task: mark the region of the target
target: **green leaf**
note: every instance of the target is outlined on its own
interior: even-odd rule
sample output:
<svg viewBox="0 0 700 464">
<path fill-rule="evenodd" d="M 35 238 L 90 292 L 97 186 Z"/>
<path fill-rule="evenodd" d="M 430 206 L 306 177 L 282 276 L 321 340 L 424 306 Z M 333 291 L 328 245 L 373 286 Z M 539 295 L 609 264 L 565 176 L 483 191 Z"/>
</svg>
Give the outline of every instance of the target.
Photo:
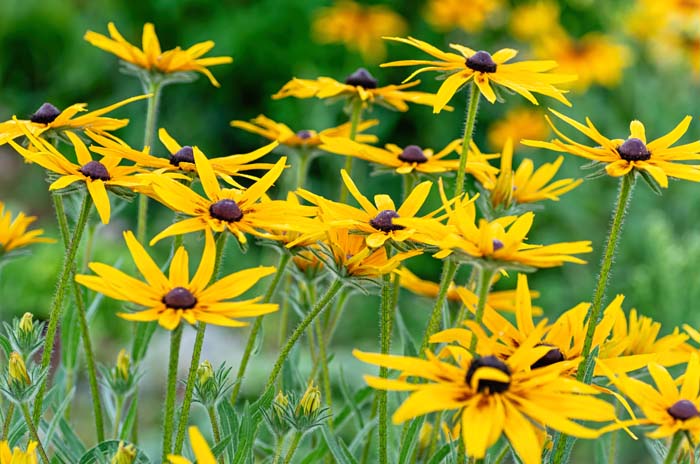
<svg viewBox="0 0 700 464">
<path fill-rule="evenodd" d="M 119 439 L 126 439 L 126 437 L 130 436 L 131 431 L 136 421 L 138 409 L 136 408 L 138 402 L 131 400 L 130 404 L 119 434 Z"/>
<path fill-rule="evenodd" d="M 73 396 L 75 392 L 75 388 L 72 388 L 65 396 L 63 400 L 54 411 L 54 414 L 52 419 L 48 426 L 45 441 L 50 444 L 59 424 L 60 420 L 64 415 L 65 411 L 69 406 L 72 400 Z M 62 444 L 62 440 L 56 444 L 59 446 Z"/>
<path fill-rule="evenodd" d="M 357 464 L 357 460 L 352 455 L 347 448 L 342 440 L 337 437 L 331 432 L 327 425 L 324 424 L 321 428 L 322 435 L 337 464 Z"/>
<path fill-rule="evenodd" d="M 441 463 L 446 456 L 451 453 L 453 447 L 452 443 L 447 443 L 440 448 L 432 457 L 428 463 L 429 464 L 437 464 Z"/>
<path fill-rule="evenodd" d="M 646 171 L 641 169 L 636 171 L 647 185 L 656 195 L 661 196 L 663 192 L 657 181 Z"/>
<path fill-rule="evenodd" d="M 339 385 L 341 393 L 346 404 L 350 407 L 352 415 L 351 417 L 355 417 L 357 419 L 358 425 L 360 429 L 364 428 L 364 421 L 362 417 L 362 414 L 357 403 L 351 398 L 349 386 L 348 386 L 344 376 L 344 371 L 341 365 L 340 368 L 340 380 Z"/>
<path fill-rule="evenodd" d="M 134 362 L 137 363 L 144 358 L 147 348 L 154 333 L 158 325 L 154 320 L 153 322 L 144 322 L 138 323 L 136 330 L 136 334 L 134 339 L 134 343 L 132 347 L 132 357 Z"/>
<path fill-rule="evenodd" d="M 116 453 L 119 447 L 120 440 L 109 440 L 100 443 L 83 454 L 77 464 L 109 464 L 111 459 Z M 151 461 L 145 453 L 138 448 L 136 448 L 137 453 L 133 464 L 151 464 Z"/>
<path fill-rule="evenodd" d="M 410 424 L 403 443 L 401 447 L 398 462 L 408 462 L 418 442 L 419 432 L 426 416 L 421 416 L 412 420 Z"/>
</svg>

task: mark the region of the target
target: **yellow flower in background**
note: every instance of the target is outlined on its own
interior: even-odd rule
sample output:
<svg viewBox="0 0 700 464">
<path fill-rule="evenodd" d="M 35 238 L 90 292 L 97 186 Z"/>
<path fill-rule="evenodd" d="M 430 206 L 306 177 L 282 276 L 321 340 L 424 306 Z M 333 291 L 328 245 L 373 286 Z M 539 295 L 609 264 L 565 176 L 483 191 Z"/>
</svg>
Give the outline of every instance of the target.
<svg viewBox="0 0 700 464">
<path fill-rule="evenodd" d="M 407 29 L 406 21 L 398 14 L 385 5 L 364 5 L 351 1 L 343 0 L 335 2 L 332 7 L 323 8 L 316 12 L 312 24 L 313 36 L 315 41 L 322 44 L 335 43 L 344 43 L 349 50 L 358 51 L 362 56 L 363 60 L 371 63 L 378 62 L 384 59 L 386 55 L 386 47 L 380 37 L 388 35 L 403 35 Z"/>
<path fill-rule="evenodd" d="M 38 462 L 36 452 L 38 442 L 31 440 L 29 441 L 25 450 L 18 447 L 11 449 L 8 441 L 2 440 L 0 443 L 0 464 L 37 464 Z"/>
<path fill-rule="evenodd" d="M 316 147 L 322 144 L 321 137 L 349 137 L 351 126 L 350 122 L 345 123 L 335 127 L 322 130 L 318 132 L 314 130 L 301 130 L 296 132 L 283 123 L 279 123 L 263 115 L 260 115 L 249 122 L 240 120 L 235 120 L 230 122 L 231 126 L 259 135 L 270 140 L 279 142 L 280 144 L 292 147 Z M 360 122 L 357 128 L 356 141 L 364 143 L 376 143 L 378 139 L 375 135 L 361 133 L 364 131 L 379 124 L 378 120 L 374 119 Z"/>
<path fill-rule="evenodd" d="M 514 204 L 530 203 L 545 200 L 558 201 L 560 196 L 570 191 L 582 183 L 583 179 L 562 179 L 549 183 L 557 173 L 564 159 L 562 155 L 553 163 L 545 163 L 535 171 L 533 160 L 525 158 L 514 172 L 512 168 L 513 146 L 511 139 L 508 139 L 503 149 L 500 170 L 497 177 L 484 187 L 490 191 L 490 199 L 492 207 L 507 209 Z"/>
<path fill-rule="evenodd" d="M 404 82 L 425 71 L 436 71 L 445 73 L 446 77 L 437 94 L 433 109 L 434 113 L 439 113 L 449 101 L 464 85 L 473 80 L 482 94 L 492 104 L 498 99 L 492 85 L 504 87 L 523 96 L 535 105 L 539 104 L 532 93 L 537 93 L 551 97 L 569 106 L 570 102 L 564 96 L 565 91 L 554 86 L 577 79 L 575 75 L 569 75 L 550 73 L 558 64 L 554 61 L 525 61 L 514 63 L 506 63 L 517 55 L 518 51 L 511 49 L 502 49 L 493 54 L 483 51 L 479 51 L 457 44 L 450 44 L 451 48 L 459 52 L 459 54 L 443 51 L 423 41 L 413 38 L 386 37 L 386 39 L 412 45 L 440 61 L 420 60 L 406 60 L 383 63 L 381 67 L 410 66 L 419 65 L 424 66 L 411 74 Z"/>
<path fill-rule="evenodd" d="M 72 163 L 49 142 L 33 136 L 27 131 L 25 134 L 37 151 L 28 150 L 11 141 L 12 147 L 26 159 L 41 166 L 49 171 L 61 175 L 49 187 L 50 191 L 63 189 L 77 182 L 84 183 L 103 224 L 107 224 L 110 220 L 111 210 L 107 189 L 111 187 L 122 187 L 133 189 L 143 184 L 143 180 L 133 175 L 141 170 L 138 166 L 126 166 L 120 165 L 122 159 L 116 156 L 104 157 L 98 161 L 93 159 L 84 142 L 76 135 L 70 132 L 65 133 L 72 144 L 79 164 Z"/>
<path fill-rule="evenodd" d="M 168 330 L 174 330 L 184 320 L 191 324 L 200 322 L 230 327 L 241 327 L 248 324 L 236 319 L 243 317 L 250 317 L 277 311 L 278 304 L 258 304 L 262 297 L 238 301 L 228 301 L 243 294 L 262 278 L 275 272 L 275 268 L 261 266 L 236 272 L 212 282 L 215 261 L 216 247 L 211 231 L 205 232 L 205 246 L 199 266 L 195 274 L 190 278 L 188 253 L 182 245 L 177 249 L 170 264 L 168 275 L 164 274 L 131 232 L 126 230 L 124 237 L 136 267 L 145 281 L 132 277 L 113 267 L 97 262 L 90 263 L 89 268 L 97 275 L 77 275 L 76 281 L 86 287 L 114 299 L 132 302 L 145 308 L 141 311 L 117 314 L 122 318 L 133 321 L 155 321 Z"/>
<path fill-rule="evenodd" d="M 209 446 L 199 430 L 196 426 L 189 426 L 189 434 L 192 450 L 197 464 L 218 464 Z M 171 464 L 194 464 L 184 457 L 170 454 L 167 457 Z"/>
<path fill-rule="evenodd" d="M 672 147 L 688 130 L 692 117 L 688 115 L 669 133 L 652 141 L 647 142 L 644 124 L 634 119 L 630 124 L 630 137 L 626 139 L 610 139 L 602 135 L 587 117 L 586 126 L 554 110 L 550 109 L 554 115 L 591 139 L 596 145 L 590 146 L 575 142 L 559 131 L 547 115 L 546 118 L 552 128 L 561 139 L 554 139 L 550 142 L 545 142 L 532 140 L 522 141 L 526 145 L 544 148 L 558 152 L 565 152 L 604 164 L 607 174 L 614 177 L 624 176 L 632 171 L 646 171 L 662 188 L 668 188 L 668 177 L 696 182 L 700 182 L 700 166 L 678 163 L 676 161 L 700 160 L 700 141 Z"/>
<path fill-rule="evenodd" d="M 523 41 L 536 41 L 540 40 L 544 37 L 559 37 L 566 33 L 560 24 L 559 19 L 560 12 L 558 4 L 552 1 L 544 0 L 540 0 L 514 7 L 510 15 L 510 30 L 514 37 Z"/>
<path fill-rule="evenodd" d="M 24 247 L 34 243 L 55 243 L 54 239 L 43 237 L 39 237 L 44 233 L 44 229 L 35 229 L 27 232 L 28 227 L 37 219 L 35 216 L 26 216 L 22 211 L 13 219 L 10 211 L 6 209 L 5 204 L 0 200 L 0 256 L 13 250 Z"/>
<path fill-rule="evenodd" d="M 90 44 L 115 55 L 125 62 L 129 63 L 149 71 L 155 71 L 165 74 L 180 72 L 193 71 L 201 73 L 208 77 L 213 86 L 221 87 L 208 68 L 210 66 L 230 63 L 234 60 L 230 57 L 212 57 L 200 58 L 214 47 L 215 43 L 211 41 L 200 42 L 183 51 L 179 46 L 163 53 L 152 23 L 146 23 L 143 28 L 142 43 L 142 49 L 126 41 L 111 21 L 108 25 L 110 37 L 91 31 L 87 31 L 84 37 Z"/>
<path fill-rule="evenodd" d="M 471 33 L 480 31 L 483 27 L 484 23 L 501 11 L 502 7 L 502 0 L 429 0 L 426 6 L 425 13 L 425 20 L 439 31 L 444 32 L 448 32 L 456 27 L 460 28 Z"/>
<path fill-rule="evenodd" d="M 484 457 L 487 450 L 505 434 L 513 450 L 525 464 L 540 464 L 542 456 L 543 443 L 538 437 L 540 428 L 551 428 L 569 435 L 584 438 L 597 438 L 601 433 L 578 424 L 573 420 L 587 420 L 599 422 L 615 420 L 614 406 L 594 397 L 597 392 L 595 388 L 565 377 L 564 373 L 574 363 L 566 362 L 554 364 L 541 369 L 530 369 L 531 365 L 547 352 L 548 347 L 536 347 L 533 340 L 528 340 L 505 362 L 490 354 L 473 356 L 468 350 L 456 347 L 448 351 L 449 358 L 445 361 L 426 351 L 427 359 L 353 351 L 354 356 L 364 362 L 400 371 L 398 380 L 364 376 L 367 384 L 375 389 L 410 392 L 409 396 L 395 412 L 392 419 L 395 424 L 436 411 L 454 412 L 454 421 L 460 429 L 467 454 L 479 459 Z M 415 382 L 419 379 L 428 382 Z"/>
<path fill-rule="evenodd" d="M 436 94 L 414 91 L 406 91 L 406 89 L 414 87 L 420 83 L 420 80 L 399 85 L 378 86 L 378 82 L 365 68 L 360 68 L 346 78 L 344 84 L 328 77 L 320 77 L 315 80 L 294 78 L 283 86 L 272 98 L 277 99 L 292 97 L 303 99 L 310 98 L 327 99 L 360 98 L 364 109 L 373 104 L 378 104 L 393 110 L 404 112 L 408 110 L 410 103 L 432 106 L 436 103 Z"/>
<path fill-rule="evenodd" d="M 532 109 L 523 107 L 520 107 L 509 110 L 504 117 L 492 123 L 489 127 L 487 133 L 488 140 L 491 147 L 498 150 L 502 149 L 505 143 L 510 138 L 518 145 L 522 139 L 533 139 L 537 140 L 546 138 L 551 133 L 542 112 L 536 109 Z"/>
<path fill-rule="evenodd" d="M 0 145 L 29 133 L 36 137 L 52 134 L 59 134 L 64 131 L 79 132 L 89 130 L 99 133 L 104 133 L 124 127 L 128 124 L 129 119 L 116 119 L 102 116 L 116 109 L 129 103 L 150 97 L 149 94 L 129 98 L 103 108 L 79 115 L 79 113 L 87 111 L 87 104 L 81 103 L 72 105 L 62 111 L 49 103 L 45 103 L 27 120 L 20 120 L 15 117 L 11 120 L 0 123 Z"/>
</svg>

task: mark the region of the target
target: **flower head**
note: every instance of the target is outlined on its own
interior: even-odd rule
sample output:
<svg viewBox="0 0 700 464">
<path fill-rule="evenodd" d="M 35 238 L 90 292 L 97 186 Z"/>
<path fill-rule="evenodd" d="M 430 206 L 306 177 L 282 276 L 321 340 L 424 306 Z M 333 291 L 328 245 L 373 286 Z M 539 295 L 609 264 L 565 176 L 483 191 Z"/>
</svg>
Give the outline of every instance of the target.
<svg viewBox="0 0 700 464">
<path fill-rule="evenodd" d="M 188 430 L 192 449 L 197 464 L 217 464 L 216 459 L 206 441 L 196 426 L 190 426 Z M 170 454 L 167 457 L 170 463 L 171 464 L 194 464 L 183 456 L 179 456 Z"/>
<path fill-rule="evenodd" d="M 504 117 L 491 124 L 487 132 L 487 136 L 490 146 L 495 149 L 501 149 L 509 138 L 513 140 L 517 146 L 521 139 L 545 139 L 549 134 L 549 128 L 540 109 L 519 107 L 508 111 Z"/>
<path fill-rule="evenodd" d="M 502 5 L 502 0 L 429 0 L 427 4 L 426 13 L 426 20 L 437 29 L 444 32 L 448 32 L 455 27 L 459 27 L 463 30 L 471 33 L 480 31 L 486 21 L 501 9 Z"/>
<path fill-rule="evenodd" d="M 178 47 L 162 52 L 153 23 L 146 23 L 143 28 L 142 49 L 126 41 L 111 21 L 108 25 L 110 37 L 91 31 L 87 31 L 84 37 L 91 44 L 115 55 L 125 62 L 148 71 L 155 71 L 164 74 L 170 74 L 180 72 L 194 71 L 204 74 L 214 86 L 219 87 L 220 85 L 208 69 L 209 66 L 232 63 L 233 59 L 229 57 L 212 57 L 200 58 L 216 45 L 212 40 L 198 43 L 185 50 Z"/>
<path fill-rule="evenodd" d="M 129 230 L 123 236 L 137 268 L 145 281 L 132 277 L 113 267 L 97 262 L 90 263 L 89 268 L 97 275 L 78 275 L 75 280 L 84 286 L 118 300 L 133 302 L 145 309 L 136 312 L 118 314 L 124 319 L 136 321 L 158 321 L 160 325 L 169 330 L 175 329 L 183 319 L 191 324 L 201 321 L 206 323 L 231 327 L 246 326 L 238 318 L 270 313 L 277 310 L 277 304 L 259 304 L 261 297 L 238 301 L 229 301 L 244 293 L 264 277 L 275 272 L 275 267 L 258 267 L 236 272 L 212 282 L 216 250 L 212 233 L 205 233 L 205 246 L 199 266 L 193 277 L 189 276 L 189 256 L 184 247 L 179 247 L 172 259 L 167 277 Z"/>
<path fill-rule="evenodd" d="M 44 233 L 44 229 L 35 229 L 27 232 L 28 227 L 36 220 L 36 216 L 26 216 L 22 211 L 13 219 L 10 211 L 6 210 L 4 202 L 0 201 L 0 256 L 13 250 L 24 247 L 34 243 L 54 243 L 56 240 L 40 236 Z"/>
<path fill-rule="evenodd" d="M 312 380 L 308 385 L 297 406 L 297 413 L 302 412 L 304 415 L 309 416 L 316 412 L 320 408 L 321 402 L 321 395 L 320 391 L 317 386 L 314 385 Z"/>
<path fill-rule="evenodd" d="M 459 89 L 472 80 L 478 87 L 481 93 L 492 104 L 498 99 L 492 85 L 501 86 L 520 94 L 534 104 L 539 104 L 532 93 L 537 93 L 552 97 L 570 106 L 572 106 L 564 96 L 564 92 L 554 85 L 575 80 L 575 76 L 557 74 L 548 72 L 558 65 L 553 61 L 525 61 L 514 63 L 507 63 L 519 53 L 513 49 L 502 49 L 493 54 L 483 51 L 479 51 L 457 44 L 450 44 L 450 47 L 460 53 L 444 52 L 425 42 L 412 38 L 387 37 L 387 39 L 409 44 L 438 59 L 438 61 L 422 60 L 406 60 L 383 63 L 381 67 L 426 65 L 410 75 L 405 81 L 409 80 L 418 74 L 427 71 L 439 71 L 448 74 L 438 92 L 433 105 L 434 114 L 440 112 Z"/>
<path fill-rule="evenodd" d="M 0 464 L 36 464 L 38 463 L 36 451 L 38 443 L 36 441 L 30 440 L 25 450 L 23 450 L 18 447 L 11 449 L 8 441 L 2 440 L 4 441 L 0 441 Z"/>
<path fill-rule="evenodd" d="M 560 138 L 556 138 L 549 142 L 529 140 L 522 143 L 531 146 L 545 148 L 558 152 L 565 152 L 603 164 L 608 175 L 615 177 L 623 176 L 633 171 L 650 176 L 661 187 L 668 188 L 668 177 L 700 182 L 700 166 L 678 163 L 676 161 L 700 160 L 700 141 L 672 147 L 688 130 L 692 117 L 688 115 L 669 133 L 652 141 L 647 142 L 645 127 L 640 121 L 635 120 L 630 123 L 630 136 L 626 139 L 610 139 L 602 135 L 587 117 L 586 126 L 562 114 L 550 109 L 553 114 L 585 135 L 595 143 L 594 147 L 576 142 L 558 130 L 549 117 L 546 119 Z"/>
<path fill-rule="evenodd" d="M 10 378 L 15 382 L 29 386 L 32 382 L 27 371 L 26 366 L 22 357 L 18 352 L 11 352 L 8 365 L 8 370 Z"/>
</svg>

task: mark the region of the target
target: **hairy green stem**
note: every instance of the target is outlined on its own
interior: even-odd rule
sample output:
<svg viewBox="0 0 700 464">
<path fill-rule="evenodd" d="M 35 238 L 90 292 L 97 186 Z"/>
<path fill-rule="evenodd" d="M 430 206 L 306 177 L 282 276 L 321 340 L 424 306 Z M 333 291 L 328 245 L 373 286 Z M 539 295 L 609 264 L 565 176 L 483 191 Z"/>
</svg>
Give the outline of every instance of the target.
<svg viewBox="0 0 700 464">
<path fill-rule="evenodd" d="M 116 399 L 115 410 L 115 415 L 113 429 L 113 439 L 119 439 L 119 433 L 122 411 L 123 407 L 124 399 L 123 395 L 118 395 Z"/>
<path fill-rule="evenodd" d="M 29 408 L 26 403 L 21 403 L 20 407 L 24 416 L 25 420 L 31 436 L 33 440 L 37 442 L 37 447 L 44 463 L 49 464 L 50 461 L 43 446 L 41 442 L 36 428 L 30 414 Z"/>
<path fill-rule="evenodd" d="M 355 97 L 352 102 L 352 106 L 350 118 L 350 128 L 349 139 L 354 141 L 356 137 L 359 124 L 361 120 L 362 112 L 362 101 L 359 97 Z M 350 177 L 352 175 L 353 163 L 353 157 L 349 155 L 346 155 L 345 170 Z M 340 202 L 346 204 L 347 200 L 348 191 L 345 185 L 341 181 Z"/>
<path fill-rule="evenodd" d="M 324 339 L 323 331 L 321 321 L 317 319 L 314 324 L 316 335 L 319 354 L 319 360 L 321 367 L 321 374 L 323 387 L 326 398 L 326 403 L 328 407 L 328 417 L 327 422 L 330 430 L 333 431 L 332 410 L 332 392 L 330 374 L 326 349 L 326 342 Z"/>
<path fill-rule="evenodd" d="M 158 115 L 158 109 L 162 87 L 160 83 L 152 80 L 149 84 L 147 90 L 151 95 L 148 100 L 146 120 L 144 135 L 144 148 L 148 146 L 153 154 L 153 141 L 155 137 Z M 147 227 L 148 196 L 140 193 L 138 204 L 137 227 L 136 238 L 140 243 L 144 243 L 146 239 Z"/>
<path fill-rule="evenodd" d="M 480 275 L 478 295 L 478 301 L 475 316 L 475 321 L 478 325 L 482 323 L 485 308 L 492 280 L 495 270 L 489 267 L 482 267 L 480 270 Z M 473 333 L 470 343 L 470 352 L 474 353 L 477 345 L 477 338 Z"/>
<path fill-rule="evenodd" d="M 0 435 L 0 440 L 7 440 L 8 438 L 9 431 L 14 413 L 15 407 L 15 403 L 10 403 L 8 407 L 3 425 L 2 430 L 2 435 Z"/>
<path fill-rule="evenodd" d="M 214 406 L 208 406 L 207 409 L 208 414 L 212 428 L 212 432 L 214 437 L 215 444 L 221 443 L 221 435 L 218 420 L 217 414 Z"/>
<path fill-rule="evenodd" d="M 383 277 L 383 283 L 381 291 L 380 330 L 380 347 L 381 353 L 385 355 L 389 354 L 393 321 L 393 313 L 394 309 L 392 303 L 392 291 L 391 274 L 385 274 Z M 387 394 L 387 390 L 376 390 L 378 401 L 379 423 L 378 431 L 379 437 L 379 460 L 380 464 L 386 464 L 388 461 L 388 425 Z M 384 367 L 380 367 L 379 376 L 383 379 L 388 378 L 388 368 Z"/>
<path fill-rule="evenodd" d="M 435 304 L 431 313 L 419 351 L 419 355 L 423 354 L 428 346 L 430 337 L 439 329 L 442 310 L 445 302 L 450 284 L 452 283 L 458 269 L 458 263 L 452 259 L 449 258 L 443 262 L 443 266 L 439 289 Z"/>
<path fill-rule="evenodd" d="M 460 161 L 456 179 L 454 197 L 460 196 L 464 190 L 464 183 L 467 166 L 467 161 L 473 133 L 480 97 L 480 92 L 477 85 L 472 81 L 470 85 L 470 90 L 469 101 L 466 114 L 465 130 L 464 131 L 462 148 L 460 156 Z"/>
<path fill-rule="evenodd" d="M 677 453 L 682 441 L 683 435 L 679 430 L 674 435 L 666 457 L 664 460 L 664 464 L 671 464 L 675 461 L 675 456 Z"/>
<path fill-rule="evenodd" d="M 163 438 L 162 461 L 166 463 L 167 455 L 171 452 L 175 410 L 175 402 L 177 379 L 177 371 L 179 359 L 179 353 L 182 337 L 183 329 L 183 325 L 181 322 L 171 333 L 170 351 L 168 367 L 165 413 L 163 423 Z"/>
<path fill-rule="evenodd" d="M 291 461 L 295 453 L 303 434 L 302 432 L 296 431 L 293 438 L 284 461 L 284 464 L 289 464 Z"/>
</svg>

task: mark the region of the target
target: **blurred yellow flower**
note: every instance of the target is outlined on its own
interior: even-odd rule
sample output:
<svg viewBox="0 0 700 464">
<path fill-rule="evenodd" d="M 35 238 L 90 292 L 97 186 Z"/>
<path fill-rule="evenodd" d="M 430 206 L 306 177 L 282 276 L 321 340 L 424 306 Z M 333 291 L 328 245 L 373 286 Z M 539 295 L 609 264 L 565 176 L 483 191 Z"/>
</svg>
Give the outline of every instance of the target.
<svg viewBox="0 0 700 464">
<path fill-rule="evenodd" d="M 492 17 L 502 9 L 502 0 L 429 0 L 426 7 L 425 14 L 426 20 L 439 31 L 443 32 L 447 32 L 456 27 L 460 28 L 471 33 L 480 31 L 487 20 Z"/>
<path fill-rule="evenodd" d="M 196 426 L 190 426 L 188 430 L 192 449 L 197 464 L 218 464 L 210 448 L 201 433 Z M 193 462 L 184 457 L 170 454 L 167 457 L 171 464 L 193 464 Z"/>
<path fill-rule="evenodd" d="M 27 231 L 27 228 L 36 220 L 36 216 L 26 216 L 22 211 L 13 219 L 9 210 L 5 210 L 5 204 L 0 200 L 0 256 L 13 250 L 35 243 L 55 243 L 54 239 L 39 236 L 44 233 L 44 229 L 38 229 Z M 30 324 L 31 322 L 31 313 L 30 315 Z M 23 316 L 22 321 L 26 319 Z"/>
<path fill-rule="evenodd" d="M 531 109 L 523 107 L 520 107 L 509 110 L 502 119 L 498 120 L 491 124 L 488 130 L 487 135 L 489 143 L 492 148 L 500 150 L 509 138 L 513 140 L 517 145 L 523 139 L 544 139 L 549 135 L 550 131 L 542 112 L 536 109 Z"/>
<path fill-rule="evenodd" d="M 364 61 L 372 63 L 378 62 L 384 59 L 386 55 L 386 47 L 380 37 L 388 35 L 403 35 L 407 29 L 406 21 L 398 14 L 385 5 L 365 5 L 347 0 L 342 0 L 334 3 L 333 7 L 323 8 L 316 12 L 312 25 L 314 39 L 319 43 L 344 43 L 348 49 L 357 51 L 361 54 Z"/>
<path fill-rule="evenodd" d="M 23 450 L 18 447 L 11 449 L 8 441 L 2 440 L 4 441 L 0 441 L 0 464 L 37 464 L 38 462 L 36 452 L 38 443 L 36 441 L 30 440 L 27 445 L 26 450 Z"/>
<path fill-rule="evenodd" d="M 180 72 L 193 71 L 204 74 L 214 86 L 219 87 L 220 85 L 208 69 L 209 66 L 231 63 L 234 60 L 230 57 L 214 57 L 200 58 L 216 45 L 212 40 L 198 43 L 185 50 L 179 47 L 163 52 L 152 23 L 146 23 L 143 28 L 142 45 L 142 50 L 125 40 L 111 21 L 108 27 L 110 38 L 92 31 L 86 31 L 84 39 L 93 45 L 115 55 L 124 61 L 149 71 L 155 71 L 165 74 Z"/>
<path fill-rule="evenodd" d="M 539 0 L 534 2 L 516 6 L 513 9 L 510 16 L 510 30 L 514 37 L 520 40 L 527 41 L 536 41 L 546 37 L 556 37 L 565 33 L 559 22 L 559 6 L 555 2 L 547 0 Z"/>
</svg>

